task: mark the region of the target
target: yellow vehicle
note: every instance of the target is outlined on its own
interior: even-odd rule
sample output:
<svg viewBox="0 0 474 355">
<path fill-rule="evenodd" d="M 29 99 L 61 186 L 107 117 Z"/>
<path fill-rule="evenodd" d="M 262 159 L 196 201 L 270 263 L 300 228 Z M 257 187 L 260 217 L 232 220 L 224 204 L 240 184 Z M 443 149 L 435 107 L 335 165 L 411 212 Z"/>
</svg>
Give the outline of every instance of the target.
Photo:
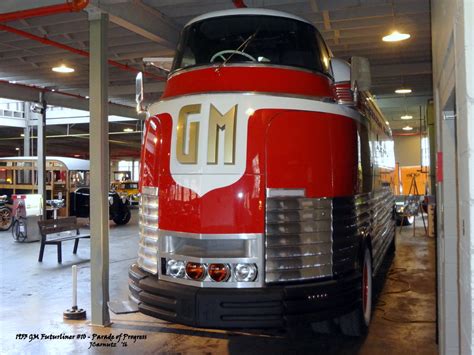
<svg viewBox="0 0 474 355">
<path fill-rule="evenodd" d="M 120 181 L 118 182 L 113 182 L 111 185 L 111 190 L 117 192 L 121 197 L 125 197 L 130 205 L 138 205 L 139 201 L 139 195 L 140 197 L 139 191 L 138 182 L 132 181 Z"/>
</svg>

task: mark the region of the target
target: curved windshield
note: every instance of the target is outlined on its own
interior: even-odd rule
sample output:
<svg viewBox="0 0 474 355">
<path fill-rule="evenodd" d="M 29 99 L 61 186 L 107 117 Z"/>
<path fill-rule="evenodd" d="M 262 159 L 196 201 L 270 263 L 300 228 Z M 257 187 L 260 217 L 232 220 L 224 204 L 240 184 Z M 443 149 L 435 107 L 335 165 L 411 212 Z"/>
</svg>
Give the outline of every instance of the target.
<svg viewBox="0 0 474 355">
<path fill-rule="evenodd" d="M 319 33 L 314 27 L 307 23 L 288 18 L 257 15 L 239 15 L 210 18 L 191 24 L 183 30 L 174 61 L 172 70 L 197 66 L 224 63 L 247 63 L 281 65 L 303 68 L 329 74 L 329 53 Z"/>
</svg>

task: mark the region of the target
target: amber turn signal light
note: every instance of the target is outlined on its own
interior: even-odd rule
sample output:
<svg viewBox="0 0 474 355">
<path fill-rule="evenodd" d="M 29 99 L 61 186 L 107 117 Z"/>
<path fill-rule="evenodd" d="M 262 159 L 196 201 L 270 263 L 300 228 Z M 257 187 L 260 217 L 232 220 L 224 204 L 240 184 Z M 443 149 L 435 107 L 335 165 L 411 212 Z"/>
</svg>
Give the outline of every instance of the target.
<svg viewBox="0 0 474 355">
<path fill-rule="evenodd" d="M 204 279 L 206 275 L 206 269 L 204 264 L 192 262 L 188 262 L 186 265 L 186 273 L 189 278 L 193 280 L 200 281 Z"/>
<path fill-rule="evenodd" d="M 229 265 L 225 264 L 210 264 L 208 268 L 208 273 L 211 279 L 217 282 L 222 282 L 227 281 L 230 276 L 230 269 Z"/>
</svg>

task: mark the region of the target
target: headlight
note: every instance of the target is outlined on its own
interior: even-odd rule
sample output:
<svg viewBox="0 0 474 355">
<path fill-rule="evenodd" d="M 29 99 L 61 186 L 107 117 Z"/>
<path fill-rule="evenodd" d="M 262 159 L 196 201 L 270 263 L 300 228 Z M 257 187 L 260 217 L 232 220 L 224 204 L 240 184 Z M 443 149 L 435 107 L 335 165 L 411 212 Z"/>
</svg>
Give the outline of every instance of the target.
<svg viewBox="0 0 474 355">
<path fill-rule="evenodd" d="M 235 267 L 235 277 L 236 281 L 241 282 L 250 282 L 255 281 L 255 280 L 257 276 L 257 266 L 254 264 L 237 264 Z"/>
<path fill-rule="evenodd" d="M 183 261 L 175 260 L 169 260 L 167 264 L 167 274 L 175 278 L 184 278 L 185 274 L 185 265 Z"/>
</svg>

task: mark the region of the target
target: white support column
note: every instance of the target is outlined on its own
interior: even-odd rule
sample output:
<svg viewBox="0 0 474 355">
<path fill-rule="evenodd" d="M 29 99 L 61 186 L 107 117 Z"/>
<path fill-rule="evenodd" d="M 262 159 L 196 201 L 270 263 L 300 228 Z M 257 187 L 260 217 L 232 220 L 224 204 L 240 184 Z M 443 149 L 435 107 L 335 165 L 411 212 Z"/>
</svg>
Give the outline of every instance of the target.
<svg viewBox="0 0 474 355">
<path fill-rule="evenodd" d="M 30 115 L 31 117 L 30 103 L 28 102 L 24 102 L 23 104 L 23 108 L 25 123 L 24 134 L 23 155 L 26 156 L 30 156 L 30 126 Z"/>
<path fill-rule="evenodd" d="M 107 52 L 107 37 L 108 17 L 105 13 L 89 13 L 90 37 L 90 90 L 90 172 L 91 190 L 90 213 L 91 241 L 91 321 L 92 325 L 106 326 L 110 325 L 110 317 L 107 304 L 109 300 L 109 206 L 108 202 L 109 180 L 109 153 L 108 130 L 108 75 Z"/>
<path fill-rule="evenodd" d="M 38 193 L 43 197 L 42 202 L 42 217 L 44 221 L 46 218 L 46 201 L 47 197 L 46 182 L 46 143 L 45 145 L 46 137 L 45 133 L 46 125 L 46 114 L 47 106 L 44 93 L 42 91 L 39 97 L 40 107 L 42 105 L 41 114 L 38 118 L 37 131 L 37 167 Z"/>
</svg>

